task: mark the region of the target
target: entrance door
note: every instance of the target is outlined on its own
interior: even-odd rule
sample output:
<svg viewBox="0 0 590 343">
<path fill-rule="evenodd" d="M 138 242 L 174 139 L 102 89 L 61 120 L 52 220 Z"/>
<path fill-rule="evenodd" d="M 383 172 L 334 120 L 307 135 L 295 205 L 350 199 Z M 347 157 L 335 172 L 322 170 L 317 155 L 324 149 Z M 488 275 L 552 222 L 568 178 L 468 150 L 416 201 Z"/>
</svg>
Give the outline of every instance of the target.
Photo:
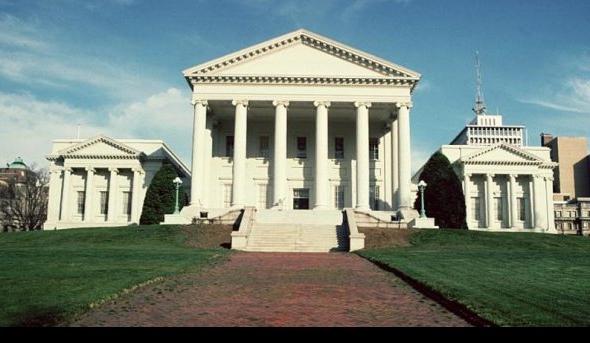
<svg viewBox="0 0 590 343">
<path fill-rule="evenodd" d="M 309 189 L 305 188 L 296 188 L 298 189 L 293 189 L 293 209 L 299 210 L 308 209 L 309 209 Z"/>
</svg>

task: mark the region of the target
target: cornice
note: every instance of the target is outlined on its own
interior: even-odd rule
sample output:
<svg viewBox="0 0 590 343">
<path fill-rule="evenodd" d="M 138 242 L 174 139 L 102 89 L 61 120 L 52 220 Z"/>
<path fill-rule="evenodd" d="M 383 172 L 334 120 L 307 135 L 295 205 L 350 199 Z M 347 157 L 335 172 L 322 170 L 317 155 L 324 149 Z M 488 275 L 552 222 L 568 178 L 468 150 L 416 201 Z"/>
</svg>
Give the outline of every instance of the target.
<svg viewBox="0 0 590 343">
<path fill-rule="evenodd" d="M 351 77 L 338 77 L 298 76 L 267 76 L 245 75 L 236 76 L 218 75 L 199 75 L 195 76 L 187 76 L 187 78 L 193 85 L 204 84 L 241 84 L 264 85 L 354 85 L 377 86 L 399 86 L 414 87 L 417 83 L 418 79 L 406 78 L 391 78 Z"/>
</svg>

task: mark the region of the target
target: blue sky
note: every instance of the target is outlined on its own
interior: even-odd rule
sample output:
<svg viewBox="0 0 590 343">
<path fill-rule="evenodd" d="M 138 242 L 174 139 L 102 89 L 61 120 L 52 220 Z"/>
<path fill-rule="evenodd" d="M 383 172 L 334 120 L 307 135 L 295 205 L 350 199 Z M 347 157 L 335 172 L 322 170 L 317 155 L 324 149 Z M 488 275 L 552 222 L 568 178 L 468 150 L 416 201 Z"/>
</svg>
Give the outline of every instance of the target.
<svg viewBox="0 0 590 343">
<path fill-rule="evenodd" d="M 45 166 L 51 139 L 76 137 L 77 124 L 81 124 L 81 137 L 89 137 L 101 133 L 117 138 L 162 138 L 190 165 L 191 125 L 190 92 L 180 70 L 299 28 L 305 28 L 417 71 L 424 76 L 415 94 L 412 114 L 412 145 L 415 168 L 442 144 L 447 144 L 471 118 L 475 92 L 474 51 L 480 50 L 486 102 L 490 111 L 503 113 L 505 123 L 527 125 L 530 145 L 539 145 L 539 134 L 544 131 L 559 135 L 590 136 L 590 1 L 498 0 L 297 0 L 199 0 L 160 1 L 156 0 L 0 0 L 0 163 L 10 162 L 16 155 Z"/>
</svg>

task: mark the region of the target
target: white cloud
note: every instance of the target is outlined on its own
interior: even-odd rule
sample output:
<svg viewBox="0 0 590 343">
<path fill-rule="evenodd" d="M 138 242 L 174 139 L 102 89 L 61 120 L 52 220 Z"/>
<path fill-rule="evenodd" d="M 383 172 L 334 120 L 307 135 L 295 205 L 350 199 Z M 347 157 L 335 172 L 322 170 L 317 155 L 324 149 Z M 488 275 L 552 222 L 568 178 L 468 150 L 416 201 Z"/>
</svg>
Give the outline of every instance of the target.
<svg viewBox="0 0 590 343">
<path fill-rule="evenodd" d="M 189 162 L 191 144 L 192 124 L 190 96 L 175 87 L 147 97 L 145 101 L 119 105 L 105 112 L 89 111 L 60 102 L 40 100 L 30 94 L 0 93 L 0 135 L 4 144 L 0 144 L 0 164 L 11 161 L 18 156 L 23 157 L 27 163 L 36 163 L 42 166 L 48 164 L 44 157 L 50 153 L 52 140 L 62 138 L 75 138 L 80 123 L 80 138 L 88 138 L 101 133 L 114 138 L 164 139 L 185 162 Z M 101 116 L 107 116 L 108 120 L 102 124 L 96 121 Z"/>
<path fill-rule="evenodd" d="M 579 113 L 590 114 L 590 79 L 586 79 L 578 77 L 572 77 L 563 84 L 562 89 L 554 93 L 554 95 L 548 96 L 542 99 L 538 97 L 525 99 L 519 99 L 520 102 L 536 105 L 560 111 Z"/>
<path fill-rule="evenodd" d="M 43 40 L 38 38 L 39 31 L 38 28 L 38 24 L 34 22 L 26 22 L 14 16 L 4 13 L 0 13 L 0 46 L 5 46 L 13 48 L 24 48 L 36 50 L 43 50 L 47 48 L 47 44 Z"/>
</svg>

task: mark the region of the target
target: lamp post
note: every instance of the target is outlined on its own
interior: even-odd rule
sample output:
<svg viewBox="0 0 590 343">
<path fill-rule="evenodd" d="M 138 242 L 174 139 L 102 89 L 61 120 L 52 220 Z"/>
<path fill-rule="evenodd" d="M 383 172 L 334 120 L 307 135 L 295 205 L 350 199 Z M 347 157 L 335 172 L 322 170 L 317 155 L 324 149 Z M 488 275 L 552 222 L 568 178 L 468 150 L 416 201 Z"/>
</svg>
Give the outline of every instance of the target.
<svg viewBox="0 0 590 343">
<path fill-rule="evenodd" d="M 427 185 L 425 181 L 421 180 L 418 185 L 418 188 L 420 192 L 421 200 L 421 205 L 420 218 L 425 218 L 426 216 L 425 210 L 424 195 L 424 191 Z"/>
<path fill-rule="evenodd" d="M 179 188 L 182 183 L 182 180 L 178 177 L 176 177 L 173 181 L 174 185 L 175 183 L 176 192 L 175 207 L 174 214 L 179 214 Z"/>
</svg>

